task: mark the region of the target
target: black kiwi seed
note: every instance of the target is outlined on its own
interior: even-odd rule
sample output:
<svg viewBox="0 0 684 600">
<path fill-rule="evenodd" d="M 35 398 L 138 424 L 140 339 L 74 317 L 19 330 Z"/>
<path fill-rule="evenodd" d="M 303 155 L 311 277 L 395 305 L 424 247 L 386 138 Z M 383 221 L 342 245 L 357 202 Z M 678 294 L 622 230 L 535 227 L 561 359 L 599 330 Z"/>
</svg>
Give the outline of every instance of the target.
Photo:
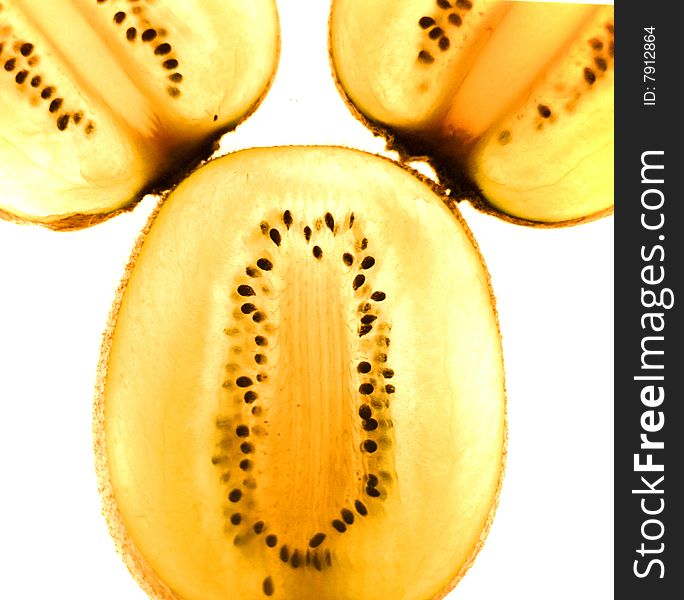
<svg viewBox="0 0 684 600">
<path fill-rule="evenodd" d="M 429 52 L 425 50 L 421 50 L 418 54 L 417 58 L 419 62 L 421 62 L 425 64 L 429 64 L 433 63 L 435 59 L 434 58 Z"/>
<path fill-rule="evenodd" d="M 292 567 L 293 568 L 297 568 L 300 566 L 301 562 L 301 558 L 298 550 L 294 550 L 291 557 L 290 563 Z"/>
<path fill-rule="evenodd" d="M 54 98 L 56 99 L 52 100 L 49 106 L 49 112 L 52 113 L 57 112 L 61 107 L 63 103 L 63 99 L 61 98 Z"/>
<path fill-rule="evenodd" d="M 372 294 L 371 295 L 371 299 L 375 301 L 382 301 L 386 299 L 386 295 L 383 291 L 377 291 Z"/>
<path fill-rule="evenodd" d="M 452 7 L 451 3 L 447 0 L 437 0 L 437 4 L 440 8 L 445 9 L 452 8 Z"/>
<path fill-rule="evenodd" d="M 360 500 L 356 500 L 355 503 L 355 507 L 358 514 L 362 516 L 366 516 L 368 515 L 368 511 L 365 505 Z"/>
<path fill-rule="evenodd" d="M 387 394 L 391 394 L 395 393 L 396 389 L 394 385 L 389 384 L 385 386 L 385 391 Z"/>
<path fill-rule="evenodd" d="M 455 13 L 451 13 L 448 18 L 449 21 L 452 25 L 459 26 L 462 24 L 462 18 L 459 14 Z"/>
<path fill-rule="evenodd" d="M 373 385 L 369 383 L 364 383 L 359 386 L 358 390 L 361 394 L 365 395 L 369 395 L 373 393 L 374 389 Z"/>
<path fill-rule="evenodd" d="M 269 260 L 266 258 L 261 258 L 257 260 L 257 266 L 261 269 L 265 271 L 270 271 L 273 267 L 273 263 Z"/>
<path fill-rule="evenodd" d="M 249 314 L 256 310 L 256 306 L 254 304 L 250 303 L 246 303 L 241 306 L 241 312 L 244 314 Z"/>
<path fill-rule="evenodd" d="M 253 383 L 253 382 L 250 377 L 243 376 L 241 376 L 236 379 L 236 384 L 240 387 L 244 388 L 245 387 L 250 387 Z"/>
<path fill-rule="evenodd" d="M 231 502 L 235 503 L 239 502 L 242 496 L 242 491 L 238 489 L 234 489 L 229 493 L 228 498 Z"/>
<path fill-rule="evenodd" d="M 347 529 L 346 525 L 340 520 L 336 519 L 332 521 L 332 525 L 338 532 L 343 533 L 347 530 Z"/>
<path fill-rule="evenodd" d="M 347 525 L 350 525 L 354 523 L 354 516 L 352 512 L 348 509 L 344 508 L 346 509 L 342 509 L 341 514 L 344 521 Z"/>
<path fill-rule="evenodd" d="M 242 453 L 247 454 L 251 453 L 253 450 L 253 446 L 251 443 L 247 442 L 243 442 L 240 446 Z"/>
<path fill-rule="evenodd" d="M 334 232 L 334 219 L 331 213 L 327 212 L 329 213 L 326 213 L 324 218 L 326 225 L 330 230 Z"/>
<path fill-rule="evenodd" d="M 238 525 L 242 522 L 242 518 L 240 513 L 233 513 L 235 514 L 231 515 L 230 520 L 233 525 Z"/>
<path fill-rule="evenodd" d="M 457 0 L 456 5 L 460 8 L 467 10 L 469 10 L 472 8 L 473 4 L 472 5 L 472 0 Z"/>
<path fill-rule="evenodd" d="M 594 57 L 594 62 L 598 69 L 602 71 L 606 71 L 607 69 L 607 63 L 605 59 L 601 57 Z"/>
<path fill-rule="evenodd" d="M 255 336 L 255 343 L 259 346 L 267 346 L 268 344 L 268 340 L 263 336 L 257 335 L 259 336 Z"/>
<path fill-rule="evenodd" d="M 320 260 L 322 257 L 323 253 L 322 249 L 318 246 L 314 246 L 312 252 L 313 250 L 313 255 L 316 259 Z"/>
<path fill-rule="evenodd" d="M 254 358 L 256 363 L 259 364 L 264 364 L 267 362 L 267 358 L 265 355 L 261 354 L 256 354 Z"/>
<path fill-rule="evenodd" d="M 586 67 L 583 72 L 584 76 L 584 78 L 591 86 L 596 80 L 596 76 L 592 69 Z"/>
<path fill-rule="evenodd" d="M 342 258 L 344 263 L 348 266 L 351 266 L 353 263 L 353 256 L 349 253 L 344 253 Z"/>
<path fill-rule="evenodd" d="M 57 120 L 57 125 L 58 129 L 63 131 L 67 128 L 69 121 L 69 115 L 67 114 L 62 114 Z"/>
<path fill-rule="evenodd" d="M 421 28 L 426 29 L 434 25 L 435 25 L 435 20 L 432 18 L 428 16 L 423 16 L 418 22 Z"/>
<path fill-rule="evenodd" d="M 375 265 L 375 261 L 374 257 L 370 256 L 366 256 L 361 263 L 361 268 L 365 269 L 369 269 Z"/>
<path fill-rule="evenodd" d="M 147 29 L 142 33 L 141 38 L 144 42 L 148 42 L 153 40 L 157 37 L 157 33 L 156 30 L 152 29 Z"/>
<path fill-rule="evenodd" d="M 285 545 L 281 547 L 279 555 L 281 561 L 287 563 L 289 560 L 289 556 L 290 556 L 288 547 Z"/>
<path fill-rule="evenodd" d="M 366 494 L 371 497 L 375 498 L 380 496 L 381 494 L 376 488 L 368 486 L 366 489 Z"/>
<path fill-rule="evenodd" d="M 439 46 L 441 50 L 446 51 L 450 46 L 450 39 L 445 36 L 444 36 L 440 38 L 439 42 Z"/>
<path fill-rule="evenodd" d="M 258 397 L 255 391 L 249 390 L 251 391 L 247 391 L 244 395 L 244 399 L 245 403 L 249 404 L 254 402 L 257 398 Z"/>
<path fill-rule="evenodd" d="M 28 57 L 32 52 L 34 48 L 33 44 L 29 43 L 23 43 L 20 48 L 20 52 L 24 57 Z"/>
<path fill-rule="evenodd" d="M 122 23 L 125 18 L 126 18 L 126 14 L 120 11 L 115 14 L 113 18 L 114 22 L 118 24 Z"/>
<path fill-rule="evenodd" d="M 155 54 L 158 55 L 165 55 L 171 52 L 172 49 L 169 43 L 162 43 L 155 48 Z"/>
<path fill-rule="evenodd" d="M 551 111 L 548 106 L 540 104 L 539 104 L 537 108 L 540 115 L 544 118 L 549 118 L 551 115 Z"/>
<path fill-rule="evenodd" d="M 359 337 L 366 335 L 371 332 L 372 328 L 372 325 L 368 324 L 363 324 L 359 329 Z"/>
<path fill-rule="evenodd" d="M 265 526 L 263 521 L 258 521 L 253 525 L 253 529 L 256 534 L 259 534 L 263 532 Z"/>
<path fill-rule="evenodd" d="M 363 361 L 358 364 L 357 369 L 358 373 L 369 373 L 371 369 L 371 367 L 370 363 L 366 361 Z"/>
<path fill-rule="evenodd" d="M 290 210 L 285 210 L 283 214 L 283 221 L 287 228 L 290 229 L 288 228 L 292 225 L 293 219 Z"/>
<path fill-rule="evenodd" d="M 363 448 L 366 452 L 373 453 L 377 450 L 377 443 L 373 440 L 368 439 L 363 442 Z"/>
<path fill-rule="evenodd" d="M 280 246 L 282 238 L 280 233 L 277 229 L 273 228 L 269 231 L 269 236 L 272 241 L 278 246 Z"/>
<path fill-rule="evenodd" d="M 236 429 L 236 435 L 239 437 L 248 437 L 250 432 L 248 426 L 244 425 L 239 425 Z"/>
<path fill-rule="evenodd" d="M 374 322 L 377 318 L 377 315 L 368 314 L 364 315 L 361 319 L 361 323 L 364 324 L 370 324 Z"/>
<path fill-rule="evenodd" d="M 393 377 L 394 375 L 394 371 L 391 369 L 383 369 L 382 373 L 383 377 L 388 378 L 388 379 Z"/>
<path fill-rule="evenodd" d="M 16 74 L 15 79 L 16 83 L 20 84 L 24 83 L 29 73 L 27 70 L 22 70 Z"/>
<path fill-rule="evenodd" d="M 272 548 L 276 546 L 277 544 L 277 536 L 273 534 L 270 534 L 266 536 L 265 541 L 268 547 Z"/>
<path fill-rule="evenodd" d="M 35 88 L 35 87 L 39 87 L 42 81 L 42 78 L 39 76 L 35 76 L 31 79 L 30 84 L 31 86 Z"/>
<path fill-rule="evenodd" d="M 251 469 L 252 463 L 249 459 L 244 459 L 239 462 L 240 469 L 246 471 Z"/>
<path fill-rule="evenodd" d="M 253 288 L 250 286 L 245 284 L 241 284 L 243 285 L 238 286 L 237 291 L 239 295 L 244 297 L 255 296 L 255 292 Z"/>
<path fill-rule="evenodd" d="M 359 415 L 361 418 L 366 420 L 371 418 L 372 414 L 372 410 L 370 406 L 367 404 L 363 404 L 359 409 Z"/>
<path fill-rule="evenodd" d="M 376 475 L 370 473 L 367 477 L 367 485 L 370 487 L 377 487 L 379 481 Z"/>
<path fill-rule="evenodd" d="M 356 290 L 360 287 L 365 283 L 365 276 L 361 274 L 358 274 L 354 279 L 352 285 L 353 289 Z"/>
<path fill-rule="evenodd" d="M 15 58 L 11 58 L 6 61 L 4 65 L 4 69 L 9 72 L 14 70 L 16 64 L 16 60 Z"/>
<path fill-rule="evenodd" d="M 137 35 L 137 29 L 133 27 L 129 27 L 126 31 L 126 36 L 127 40 L 132 41 L 134 41 Z"/>
<path fill-rule="evenodd" d="M 307 242 L 310 241 L 312 233 L 311 227 L 307 226 L 304 228 L 304 232 L 305 238 Z"/>
<path fill-rule="evenodd" d="M 318 532 L 310 539 L 309 544 L 310 548 L 315 548 L 319 546 L 325 539 L 326 538 L 326 534 L 319 532 Z"/>
<path fill-rule="evenodd" d="M 428 35 L 430 39 L 437 39 L 443 36 L 444 32 L 444 30 L 440 27 L 433 27 L 435 28 L 431 29 Z"/>
<path fill-rule="evenodd" d="M 263 584 L 262 587 L 263 591 L 266 596 L 272 596 L 274 593 L 274 585 L 271 577 L 268 577 L 263 580 Z"/>
<path fill-rule="evenodd" d="M 363 425 L 363 429 L 367 431 L 373 431 L 377 429 L 378 425 L 378 421 L 372 418 L 365 421 L 364 421 Z"/>
</svg>

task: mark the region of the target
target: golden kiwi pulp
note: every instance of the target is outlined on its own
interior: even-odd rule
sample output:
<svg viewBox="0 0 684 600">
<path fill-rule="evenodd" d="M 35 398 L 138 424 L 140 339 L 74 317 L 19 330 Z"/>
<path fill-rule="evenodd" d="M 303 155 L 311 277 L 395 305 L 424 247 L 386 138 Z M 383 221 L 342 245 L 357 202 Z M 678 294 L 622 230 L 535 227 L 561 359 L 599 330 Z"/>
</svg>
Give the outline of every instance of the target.
<svg viewBox="0 0 684 600">
<path fill-rule="evenodd" d="M 279 50 L 279 28 L 274 0 L 131 1 L 119 0 L 1 0 L 0 5 L 0 159 L 0 216 L 8 219 L 37 222 L 61 229 L 85 226 L 137 200 L 143 192 L 161 188 L 166 178 L 176 179 L 211 151 L 218 135 L 235 126 L 260 102 L 274 74 Z"/>
<path fill-rule="evenodd" d="M 101 487 L 110 528 L 132 572 L 151 597 L 165 600 L 286 599 L 309 600 L 427 600 L 443 596 L 463 575 L 480 547 L 492 519 L 502 476 L 506 436 L 504 383 L 500 336 L 486 269 L 463 220 L 449 211 L 432 187 L 393 162 L 356 151 L 327 147 L 249 149 L 209 162 L 180 184 L 158 208 L 134 254 L 116 303 L 102 354 L 95 421 Z"/>
<path fill-rule="evenodd" d="M 370 9 L 364 0 L 334 0 L 330 20 L 330 51 L 338 83 L 355 110 L 412 154 L 429 156 L 455 190 L 476 190 L 480 195 L 481 207 L 517 222 L 551 224 L 577 222 L 608 213 L 613 205 L 614 7 L 608 6 L 479 0 L 377 0 Z"/>
</svg>

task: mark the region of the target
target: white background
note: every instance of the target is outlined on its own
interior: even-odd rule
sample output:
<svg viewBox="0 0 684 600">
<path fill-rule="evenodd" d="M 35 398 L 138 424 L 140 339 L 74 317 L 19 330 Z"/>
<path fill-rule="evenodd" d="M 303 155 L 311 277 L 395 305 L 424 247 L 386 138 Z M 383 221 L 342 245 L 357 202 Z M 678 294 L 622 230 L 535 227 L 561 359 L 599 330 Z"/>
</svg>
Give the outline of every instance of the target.
<svg viewBox="0 0 684 600">
<path fill-rule="evenodd" d="M 488 265 L 498 303 L 506 359 L 510 437 L 508 467 L 499 509 L 485 547 L 461 584 L 448 597 L 460 600 L 485 600 L 502 597 L 542 600 L 612 599 L 613 477 L 613 217 L 576 227 L 557 230 L 538 230 L 512 225 L 461 206 Z M 0 598 L 15 600 L 51 598 L 77 600 L 145 600 L 114 550 L 101 515 L 92 458 L 91 409 L 99 346 L 111 301 L 132 244 L 154 203 L 148 198 L 134 211 L 82 232 L 56 233 L 37 227 L 0 223 Z M 385 146 L 352 117 L 333 85 L 327 59 L 326 36 L 327 6 L 323 0 L 281 0 L 283 44 L 280 68 L 274 86 L 257 113 L 224 139 L 223 151 L 253 146 L 306 143 L 345 145 L 380 153 Z"/>
</svg>

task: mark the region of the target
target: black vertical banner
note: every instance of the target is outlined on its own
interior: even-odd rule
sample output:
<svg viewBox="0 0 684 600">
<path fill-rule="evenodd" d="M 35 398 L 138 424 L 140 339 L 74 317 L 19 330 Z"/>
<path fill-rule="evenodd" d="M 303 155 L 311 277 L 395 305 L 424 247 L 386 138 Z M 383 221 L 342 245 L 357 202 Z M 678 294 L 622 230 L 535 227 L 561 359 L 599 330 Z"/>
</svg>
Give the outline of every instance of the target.
<svg viewBox="0 0 684 600">
<path fill-rule="evenodd" d="M 615 199 L 616 254 L 615 369 L 615 599 L 643 598 L 650 600 L 684 598 L 684 532 L 682 527 L 684 511 L 684 354 L 682 321 L 684 257 L 684 234 L 681 227 L 683 197 L 678 178 L 684 178 L 684 152 L 675 150 L 674 141 L 681 138 L 682 124 L 677 112 L 684 106 L 679 84 L 682 78 L 684 54 L 680 45 L 684 37 L 678 23 L 677 4 L 668 1 L 632 2 L 616 1 L 615 46 Z"/>
</svg>

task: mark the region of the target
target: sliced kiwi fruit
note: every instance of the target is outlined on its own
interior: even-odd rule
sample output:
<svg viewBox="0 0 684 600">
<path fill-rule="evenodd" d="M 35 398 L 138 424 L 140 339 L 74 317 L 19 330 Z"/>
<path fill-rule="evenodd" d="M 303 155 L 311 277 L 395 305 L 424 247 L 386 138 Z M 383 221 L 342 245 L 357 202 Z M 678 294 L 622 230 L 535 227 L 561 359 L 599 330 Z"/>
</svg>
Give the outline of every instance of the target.
<svg viewBox="0 0 684 600">
<path fill-rule="evenodd" d="M 274 0 L 167 0 L 163 2 L 111 0 L 19 0 L 0 4 L 0 218 L 37 222 L 61 229 L 84 227 L 132 203 L 147 191 L 158 191 L 211 153 L 215 140 L 251 112 L 265 93 L 275 72 L 279 50 L 279 27 Z"/>
<path fill-rule="evenodd" d="M 614 10 L 612 6 L 479 0 L 376 0 L 371 8 L 362 0 L 334 0 L 330 20 L 330 50 L 338 84 L 357 115 L 388 136 L 393 144 L 411 155 L 428 156 L 446 183 L 463 197 L 472 197 L 481 208 L 522 224 L 574 224 L 613 211 Z"/>
<path fill-rule="evenodd" d="M 184 181 L 159 206 L 136 248 L 118 295 L 103 348 L 95 414 L 96 448 L 103 499 L 110 528 L 131 571 L 151 597 L 165 600 L 286 599 L 309 600 L 425 600 L 441 597 L 462 577 L 483 542 L 493 516 L 503 471 L 506 429 L 501 343 L 488 275 L 467 227 L 430 185 L 392 161 L 346 149 L 323 147 L 249 149 L 209 162 Z"/>
</svg>

